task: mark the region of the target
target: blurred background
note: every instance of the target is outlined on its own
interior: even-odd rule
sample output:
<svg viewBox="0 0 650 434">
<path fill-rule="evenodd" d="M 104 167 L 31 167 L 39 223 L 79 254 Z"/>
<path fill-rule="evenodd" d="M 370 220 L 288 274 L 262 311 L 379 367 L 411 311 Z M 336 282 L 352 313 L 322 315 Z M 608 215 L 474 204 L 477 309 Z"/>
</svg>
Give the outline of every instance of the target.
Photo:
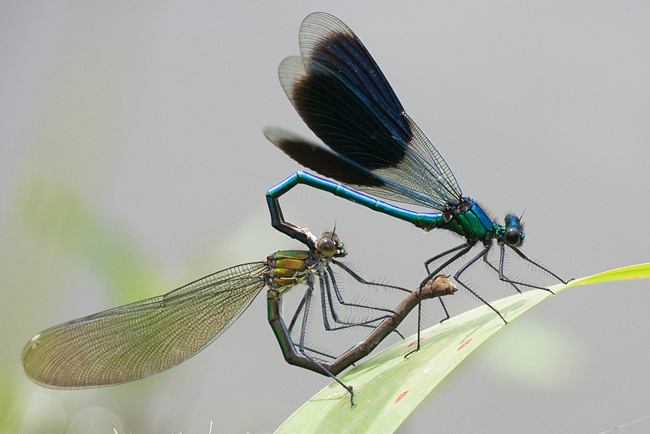
<svg viewBox="0 0 650 434">
<path fill-rule="evenodd" d="M 266 141 L 260 130 L 266 125 L 278 125 L 311 137 L 279 86 L 276 67 L 285 56 L 298 54 L 298 28 L 306 14 L 321 9 L 347 22 L 368 47 L 408 111 L 446 159 L 465 193 L 483 204 L 501 221 L 506 212 L 524 213 L 527 237 L 524 252 L 564 277 L 580 277 L 649 260 L 648 193 L 650 150 L 650 2 L 391 2 L 379 1 L 174 2 L 93 2 L 64 1 L 0 3 L 0 331 L 0 427 L 7 433 L 207 433 L 212 420 L 214 433 L 269 433 L 329 381 L 324 377 L 286 364 L 266 320 L 265 296 L 260 296 L 223 336 L 197 356 L 172 370 L 127 385 L 83 391 L 52 391 L 33 384 L 23 373 L 20 357 L 24 344 L 36 333 L 58 323 L 165 292 L 220 269 L 300 245 L 271 228 L 264 198 L 265 190 L 301 168 Z M 650 283 L 642 280 L 573 288 L 552 297 L 506 327 L 465 360 L 407 420 L 398 432 L 600 433 L 650 414 L 650 380 L 646 372 L 650 353 Z M 423 261 L 460 241 L 442 230 L 424 234 L 417 228 L 301 186 L 282 200 L 287 219 L 319 233 L 336 224 L 353 264 L 364 276 L 414 288 L 424 276 Z M 491 301 L 513 293 L 477 264 L 471 283 Z M 452 315 L 479 306 L 475 299 L 463 291 L 447 301 Z M 439 305 L 429 302 L 424 325 L 434 325 L 442 317 Z M 545 277 L 530 269 L 523 274 L 529 282 Z M 650 432 L 648 419 L 633 426 L 640 432 Z M 407 335 L 416 332 L 412 322 L 401 330 Z"/>
</svg>

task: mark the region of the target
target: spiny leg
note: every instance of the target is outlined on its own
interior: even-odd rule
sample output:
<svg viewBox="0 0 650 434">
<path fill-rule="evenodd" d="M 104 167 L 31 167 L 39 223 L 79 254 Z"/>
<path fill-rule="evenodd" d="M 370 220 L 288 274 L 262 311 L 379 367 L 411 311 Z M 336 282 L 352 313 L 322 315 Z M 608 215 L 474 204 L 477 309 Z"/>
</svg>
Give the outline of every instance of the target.
<svg viewBox="0 0 650 434">
<path fill-rule="evenodd" d="M 337 377 L 324 367 L 316 360 L 307 354 L 304 350 L 299 348 L 299 350 L 303 356 L 310 360 L 320 367 L 320 368 L 326 375 L 330 377 L 342 386 L 346 391 L 350 393 L 350 401 L 352 406 L 355 405 L 353 400 L 354 396 L 353 387 L 345 385 L 344 383 L 340 381 Z"/>
<path fill-rule="evenodd" d="M 341 268 L 360 284 L 399 290 L 410 293 L 410 290 L 392 285 L 379 283 L 368 281 L 363 278 L 346 265 L 332 258 L 330 261 Z M 329 275 L 338 301 L 341 305 L 357 307 L 387 312 L 391 314 L 395 314 L 394 310 L 372 306 L 351 303 L 345 302 L 341 294 L 333 271 L 331 267 L 327 264 L 326 268 Z M 328 286 L 328 292 L 327 293 L 333 318 L 337 321 L 336 313 L 330 291 Z M 376 318 L 369 323 L 371 323 L 377 320 L 382 320 L 391 315 L 387 315 Z M 392 330 L 403 339 L 405 337 L 397 330 Z"/>
<path fill-rule="evenodd" d="M 424 264 L 427 271 L 428 275 L 432 274 L 429 269 L 429 265 L 433 262 L 445 256 L 463 248 L 469 244 L 465 243 L 460 245 L 439 254 L 427 260 Z M 438 298 L 439 301 L 445 313 L 445 317 L 440 321 L 441 323 L 449 319 L 450 316 L 447 310 L 444 302 L 442 298 Z"/>
<path fill-rule="evenodd" d="M 341 268 L 359 283 L 371 286 L 376 286 L 386 288 L 394 289 L 410 293 L 411 291 L 408 289 L 392 285 L 369 281 L 366 280 L 360 276 L 346 265 L 338 260 L 332 259 L 331 258 L 331 262 L 335 264 Z"/>
<path fill-rule="evenodd" d="M 304 311 L 302 324 L 300 336 L 299 351 L 302 355 L 317 364 L 319 363 L 306 353 L 305 342 L 305 337 L 308 320 L 309 306 L 313 290 L 313 278 L 308 279 L 308 280 L 308 293 L 306 302 L 306 306 Z M 343 383 L 334 375 L 322 366 L 321 367 L 324 373 L 329 376 L 340 384 L 343 388 L 347 390 L 350 394 L 351 405 L 354 405 L 353 399 L 354 395 L 352 388 L 348 386 Z"/>
<path fill-rule="evenodd" d="M 308 305 L 310 303 L 311 297 L 313 290 L 313 286 L 308 286 L 291 320 L 288 330 L 289 336 L 293 333 L 293 329 L 296 323 L 299 316 L 307 304 Z M 327 353 L 322 352 L 310 347 L 305 346 L 303 338 L 303 348 L 308 351 L 312 352 L 312 353 L 321 355 L 329 358 L 335 360 L 337 357 Z M 303 323 L 305 322 L 303 316 Z"/>
<path fill-rule="evenodd" d="M 342 305 L 357 307 L 387 312 L 393 315 L 394 311 L 390 309 L 366 305 L 357 304 L 345 302 L 338 287 L 332 268 L 327 264 L 326 269 L 331 279 L 338 302 Z M 391 285 L 377 283 L 366 281 L 344 264 L 331 258 L 331 261 L 345 271 L 359 283 L 367 285 L 401 290 L 410 293 L 409 290 Z"/>
<path fill-rule="evenodd" d="M 461 245 L 440 254 L 425 263 L 425 267 L 432 261 L 445 256 L 458 250 L 462 250 L 446 261 L 432 272 L 430 272 L 426 279 L 422 281 L 417 291 L 419 300 L 418 307 L 417 343 L 416 348 L 408 353 L 404 357 L 406 358 L 413 353 L 419 351 L 420 347 L 421 321 L 421 307 L 422 303 L 421 292 L 422 288 L 443 269 L 453 262 L 466 254 L 473 246 L 473 244 L 466 243 L 466 244 Z"/>
<path fill-rule="evenodd" d="M 339 330 L 359 326 L 373 328 L 377 327 L 371 324 L 389 317 L 389 315 L 385 315 L 371 320 L 359 322 L 347 322 L 339 319 L 339 318 L 334 307 L 331 291 L 330 281 L 328 275 L 319 271 L 318 273 L 321 292 L 321 301 L 324 326 L 327 331 Z M 326 297 L 329 303 L 330 312 L 335 322 L 344 325 L 336 327 L 331 327 L 327 318 Z M 335 288 L 335 292 L 337 289 L 336 282 L 332 274 L 332 279 L 331 283 Z M 362 307 L 366 307 L 366 306 L 354 304 L 346 304 L 349 306 Z M 327 267 L 330 274 L 332 270 Z"/>
<path fill-rule="evenodd" d="M 321 360 L 326 363 L 330 362 L 337 359 L 337 357 L 332 355 L 315 349 L 310 347 L 305 346 L 305 350 L 316 355 L 324 357 L 326 359 L 318 359 L 314 356 L 314 360 L 318 361 Z M 328 359 L 330 360 L 325 360 Z"/>
<path fill-rule="evenodd" d="M 305 300 L 304 310 L 302 318 L 302 323 L 300 332 L 299 345 L 299 349 L 304 355 L 305 347 L 305 338 L 308 321 L 309 312 L 313 290 L 313 278 L 310 276 L 307 283 L 308 288 L 305 295 Z"/>
<path fill-rule="evenodd" d="M 431 258 L 424 262 L 425 267 L 430 276 L 432 274 L 429 269 L 429 265 L 433 262 L 439 259 L 452 253 L 468 246 L 468 243 L 464 243 L 462 244 L 457 246 L 453 248 L 443 252 Z"/>
<path fill-rule="evenodd" d="M 393 315 L 398 315 L 394 311 L 378 307 L 347 303 L 343 300 L 334 276 L 334 272 L 328 264 L 327 268 L 327 272 L 332 280 L 332 285 L 334 286 L 334 290 L 337 295 L 338 300 L 342 305 L 363 307 L 363 308 L 379 310 L 391 313 L 391 315 L 385 315 L 376 318 L 369 322 L 372 323 L 378 320 L 383 320 Z M 380 283 L 367 282 L 360 277 L 346 266 L 332 259 L 336 265 L 339 265 L 344 270 L 350 273 L 351 277 L 359 277 L 358 282 L 367 284 L 368 285 L 373 285 L 382 286 L 388 288 L 402 289 L 404 291 L 412 292 L 406 289 L 391 285 L 387 285 Z M 327 294 L 330 302 L 330 308 L 333 315 L 334 311 L 334 307 L 331 293 L 328 288 Z M 392 331 L 397 334 L 400 338 L 404 339 L 404 336 L 396 329 Z M 369 327 L 375 328 L 378 326 L 370 326 Z"/>
<path fill-rule="evenodd" d="M 505 253 L 505 243 L 500 246 L 499 277 L 499 279 L 502 281 L 529 287 L 539 289 L 545 290 L 554 294 L 551 290 L 547 288 L 521 282 L 512 281 L 505 276 L 503 272 Z M 561 279 L 557 276 L 543 267 L 527 258 L 524 254 L 514 247 L 510 246 L 514 251 L 518 253 L 520 257 L 529 262 L 537 266 L 560 280 L 564 283 L 566 283 Z"/>
<path fill-rule="evenodd" d="M 328 286 L 327 292 L 327 296 L 329 300 L 333 318 L 337 322 L 346 324 L 346 327 L 330 327 L 327 319 L 325 306 L 323 309 L 323 317 L 325 329 L 329 331 L 358 326 L 363 326 L 375 329 L 377 327 L 371 323 L 385 319 L 387 316 L 376 318 L 365 323 L 349 323 L 340 321 L 333 306 L 331 291 Z M 291 319 L 288 329 L 289 335 L 293 334 L 294 328 L 305 306 L 309 305 L 313 291 L 313 283 L 310 288 L 308 283 L 308 288 L 302 298 Z M 335 360 L 337 357 L 333 355 L 317 350 L 305 344 L 303 339 L 302 347 L 309 352 Z M 322 286 L 323 278 L 328 276 L 319 275 Z M 395 331 L 403 340 L 404 336 L 396 330 Z M 321 288 L 321 298 L 323 301 L 325 297 L 322 293 L 322 287 Z M 337 285 L 332 274 L 333 284 Z"/>
<path fill-rule="evenodd" d="M 295 325 L 296 322 L 299 315 L 302 311 L 309 295 L 309 287 L 301 299 L 301 300 L 292 318 L 289 326 L 288 329 L 289 334 L 291 334 Z"/>
<path fill-rule="evenodd" d="M 488 267 L 490 268 L 498 274 L 499 274 L 499 270 L 493 265 L 488 261 L 488 255 L 486 254 L 483 258 Z M 511 281 L 508 280 L 507 283 L 510 283 L 516 291 L 520 294 L 522 293 L 520 289 Z"/>
<path fill-rule="evenodd" d="M 465 271 L 473 264 L 482 257 L 486 255 L 490 251 L 490 246 L 487 246 L 476 256 L 469 261 L 462 267 L 458 270 L 454 276 L 454 279 L 462 286 L 475 296 L 486 305 L 491 308 L 494 312 L 498 314 L 501 319 L 507 324 L 507 322 L 503 317 L 499 311 L 492 306 L 485 300 L 481 297 L 467 285 L 460 281 L 459 276 Z"/>
<path fill-rule="evenodd" d="M 385 308 L 353 303 L 345 302 L 341 294 L 336 281 L 333 271 L 329 265 L 326 267 L 327 273 L 331 279 L 332 285 L 338 301 L 341 305 L 345 306 L 356 307 L 367 309 L 375 310 L 385 312 L 394 313 L 392 310 Z M 331 291 L 327 293 L 331 298 Z M 382 319 L 387 316 L 381 316 Z"/>
<path fill-rule="evenodd" d="M 513 246 L 510 246 L 521 258 L 539 268 L 557 279 L 564 284 L 566 284 L 574 279 L 570 279 L 566 281 L 545 267 L 530 259 L 522 252 L 517 248 Z M 503 258 L 504 247 L 502 244 L 502 256 Z M 546 289 L 545 287 L 541 289 Z"/>
</svg>

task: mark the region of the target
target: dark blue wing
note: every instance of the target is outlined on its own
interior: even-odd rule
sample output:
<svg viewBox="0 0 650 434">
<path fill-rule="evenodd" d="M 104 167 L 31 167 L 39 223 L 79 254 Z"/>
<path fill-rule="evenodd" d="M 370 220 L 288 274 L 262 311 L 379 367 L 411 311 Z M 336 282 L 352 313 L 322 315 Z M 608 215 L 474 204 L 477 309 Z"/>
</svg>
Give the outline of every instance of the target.
<svg viewBox="0 0 650 434">
<path fill-rule="evenodd" d="M 385 181 L 357 163 L 316 143 L 310 141 L 291 132 L 278 127 L 266 127 L 263 131 L 266 138 L 273 143 L 290 157 L 305 166 L 316 171 L 324 176 L 335 179 L 344 184 L 361 185 L 368 187 L 377 187 L 383 189 L 387 187 Z"/>
<path fill-rule="evenodd" d="M 275 140 L 270 139 L 297 161 L 321 173 L 374 195 L 392 200 L 417 204 L 440 210 L 447 204 L 456 203 L 462 194 L 453 174 L 442 157 L 407 114 L 381 71 L 361 42 L 347 26 L 335 17 L 324 13 L 315 13 L 308 16 L 301 25 L 300 40 L 301 57 L 289 57 L 282 62 L 279 69 L 280 80 L 286 93 L 299 114 L 313 132 L 348 166 L 354 162 L 359 174 L 347 178 L 358 178 L 357 181 L 334 175 L 313 158 L 309 161 L 304 160 L 305 155 L 314 155 L 306 152 L 298 152 L 298 146 L 294 140 L 290 153 Z M 377 177 L 383 181 L 383 185 L 377 185 Z M 361 179 L 373 179 L 368 185 Z M 331 157 L 326 164 L 333 164 Z"/>
</svg>

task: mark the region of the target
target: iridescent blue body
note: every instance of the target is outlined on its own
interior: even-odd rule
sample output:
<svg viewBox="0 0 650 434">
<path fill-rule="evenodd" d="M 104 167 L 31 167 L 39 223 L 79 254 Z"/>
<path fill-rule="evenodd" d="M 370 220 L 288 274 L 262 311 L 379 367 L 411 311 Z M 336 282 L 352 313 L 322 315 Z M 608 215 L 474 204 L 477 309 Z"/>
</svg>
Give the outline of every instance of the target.
<svg viewBox="0 0 650 434">
<path fill-rule="evenodd" d="M 307 243 L 297 226 L 285 221 L 279 203 L 279 198 L 296 185 L 305 184 L 413 224 L 427 231 L 438 228 L 447 229 L 465 238 L 464 243 L 425 262 L 429 274 L 422 285 L 477 244 L 483 244 L 483 250 L 459 269 L 454 276 L 458 283 L 486 302 L 458 278 L 471 265 L 482 258 L 498 274 L 500 279 L 511 284 L 519 291 L 517 285 L 546 289 L 542 287 L 512 280 L 504 275 L 503 268 L 506 245 L 520 257 L 562 281 L 558 276 L 526 257 L 519 249 L 525 237 L 519 218 L 514 215 L 506 215 L 504 225 L 496 224 L 471 197 L 464 196 L 453 173 L 442 156 L 406 112 L 381 70 L 358 37 L 339 19 L 324 13 L 314 13 L 305 18 L 300 29 L 300 56 L 288 57 L 281 62 L 279 69 L 280 82 L 291 103 L 310 129 L 322 140 L 326 147 L 277 127 L 266 127 L 264 135 L 284 152 L 299 163 L 352 188 L 299 171 L 267 191 L 267 199 L 274 228 Z M 418 213 L 384 202 L 374 197 L 421 206 L 438 211 L 431 213 Z M 495 239 L 500 248 L 499 269 L 488 262 L 487 255 Z M 448 257 L 435 271 L 428 270 L 430 262 Z"/>
<path fill-rule="evenodd" d="M 427 231 L 438 228 L 450 230 L 461 236 L 473 241 L 489 241 L 506 232 L 506 226 L 500 226 L 491 219 L 474 200 L 468 197 L 462 197 L 459 204 L 455 206 L 449 206 L 444 212 L 432 213 L 419 213 L 395 206 L 389 204 L 344 186 L 304 172 L 297 172 L 267 191 L 267 196 L 274 226 L 280 221 L 274 221 L 278 215 L 277 199 L 298 184 L 304 184 L 333 194 L 385 214 L 408 222 Z M 508 216 L 511 227 L 518 222 L 515 216 Z M 292 231 L 287 232 L 291 237 L 296 234 Z M 282 226 L 276 226 L 282 232 Z"/>
</svg>

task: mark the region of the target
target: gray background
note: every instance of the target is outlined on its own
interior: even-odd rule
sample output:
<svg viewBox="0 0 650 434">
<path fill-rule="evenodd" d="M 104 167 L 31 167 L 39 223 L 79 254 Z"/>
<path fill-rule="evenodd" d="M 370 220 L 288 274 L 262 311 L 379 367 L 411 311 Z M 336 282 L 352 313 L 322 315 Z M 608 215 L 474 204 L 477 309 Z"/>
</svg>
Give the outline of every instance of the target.
<svg viewBox="0 0 650 434">
<path fill-rule="evenodd" d="M 2 2 L 0 9 L 0 325 L 3 337 L 0 355 L 1 422 L 6 432 L 165 432 L 206 433 L 212 419 L 215 432 L 271 432 L 328 379 L 285 364 L 265 318 L 265 299 L 261 295 L 227 333 L 197 357 L 163 374 L 123 386 L 85 391 L 51 391 L 32 384 L 23 374 L 19 353 L 29 338 L 50 325 L 166 291 L 227 266 L 263 258 L 274 250 L 300 247 L 269 226 L 264 191 L 299 168 L 263 138 L 261 128 L 271 123 L 310 135 L 287 100 L 277 80 L 277 66 L 284 56 L 298 54 L 298 25 L 307 14 L 320 9 L 338 16 L 360 36 L 386 74 L 407 110 L 446 158 L 464 191 L 501 218 L 507 212 L 525 213 L 527 239 L 523 250 L 563 276 L 578 277 L 649 260 L 648 173 L 650 130 L 650 3 L 644 2 L 403 2 L 104 2 Z M 553 297 L 515 321 L 469 357 L 425 401 L 398 432 L 602 432 L 650 414 L 648 282 L 641 280 L 573 288 Z M 447 232 L 425 234 L 413 227 L 302 187 L 284 201 L 287 218 L 320 232 L 336 223 L 354 264 L 367 276 L 414 287 L 424 275 L 423 260 L 459 242 Z M 479 273 L 472 282 L 490 300 L 512 293 Z M 449 301 L 455 314 L 479 305 L 475 299 L 462 292 Z M 427 308 L 428 326 L 441 317 L 438 307 Z M 632 426 L 639 432 L 650 432 L 648 420 Z M 544 277 L 528 270 L 529 281 Z"/>
</svg>

